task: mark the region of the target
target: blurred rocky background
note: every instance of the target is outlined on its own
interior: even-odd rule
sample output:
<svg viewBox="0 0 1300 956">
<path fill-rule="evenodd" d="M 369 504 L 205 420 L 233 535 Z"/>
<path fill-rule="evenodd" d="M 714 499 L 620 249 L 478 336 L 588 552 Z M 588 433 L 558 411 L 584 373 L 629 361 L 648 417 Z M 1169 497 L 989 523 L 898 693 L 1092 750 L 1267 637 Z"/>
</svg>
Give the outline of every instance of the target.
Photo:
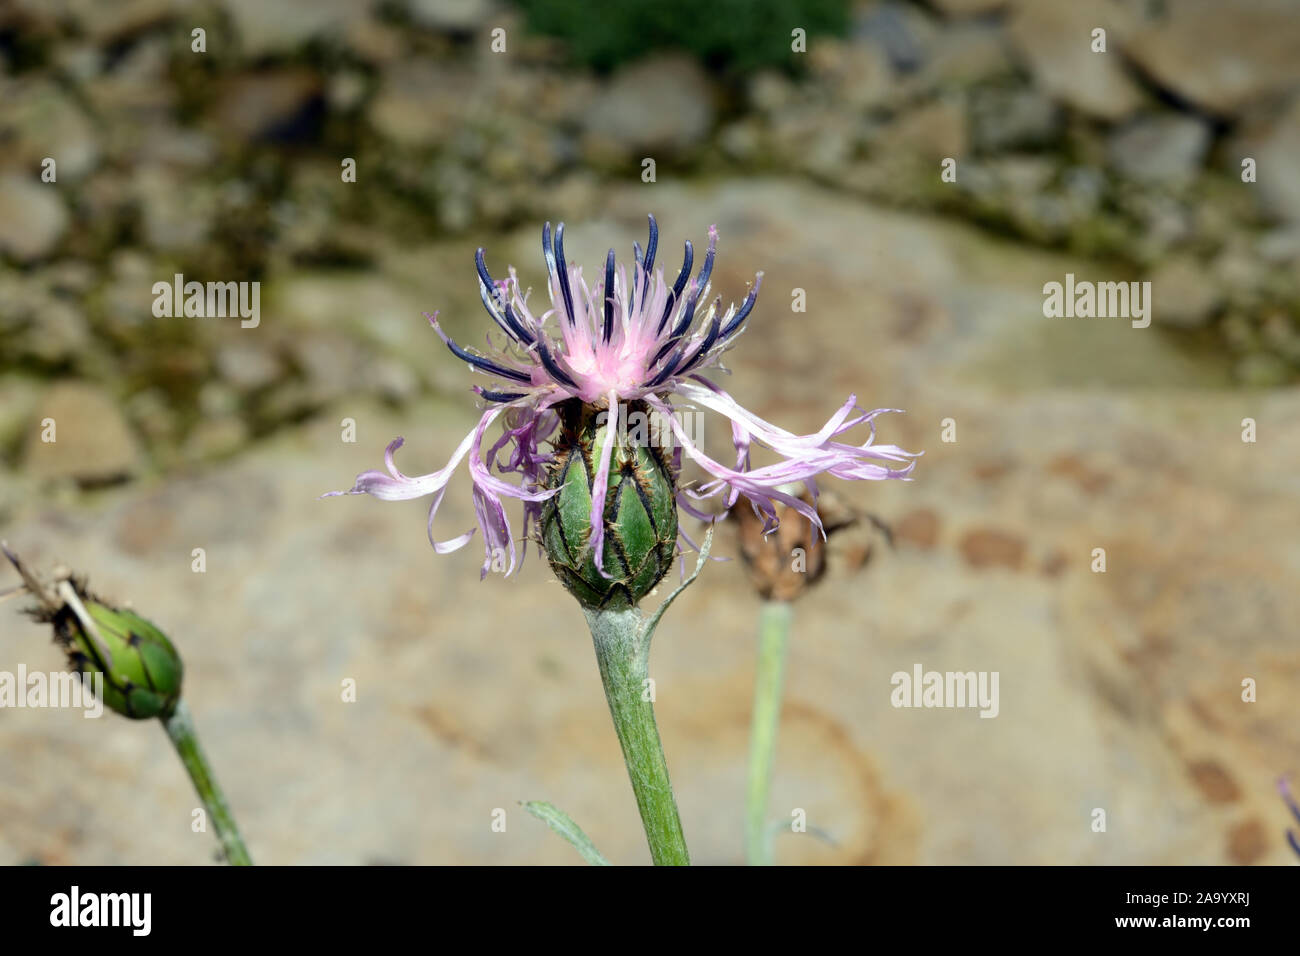
<svg viewBox="0 0 1300 956">
<path fill-rule="evenodd" d="M 716 221 L 722 236 L 715 286 L 738 301 L 756 269 L 768 274 L 757 314 L 733 360 L 735 392 L 769 419 L 810 432 L 853 390 L 863 403 L 908 409 L 883 423 L 884 440 L 927 451 L 911 485 L 841 489 L 894 530 L 894 546 L 836 537 L 826 579 L 798 605 L 774 807 L 800 806 L 836 843 L 785 835 L 777 857 L 790 862 L 1059 863 L 1284 862 L 1277 775 L 1300 770 L 1298 614 L 1300 451 L 1300 4 L 1282 0 L 984 0 L 661 3 L 460 0 L 13 0 L 0 7 L 0 531 L 32 561 L 66 560 L 158 621 L 186 652 L 192 704 L 257 857 L 267 862 L 573 862 L 569 848 L 514 809 L 507 837 L 490 831 L 491 808 L 547 798 L 572 813 L 613 860 L 646 858 L 578 611 L 537 561 L 518 580 L 477 582 L 477 553 L 435 558 L 423 535 L 423 506 L 314 498 L 378 464 L 384 443 L 405 434 L 408 473 L 439 468 L 471 422 L 470 374 L 444 351 L 419 313 L 436 308 L 462 342 L 483 335 L 472 250 L 541 286 L 540 222 L 567 220 L 573 260 L 594 263 L 612 241 L 625 254 L 653 211 L 665 229 L 661 260 Z M 203 863 L 212 847 L 188 830 L 192 796 L 159 731 L 60 712 L 0 711 L 0 862 Z M 742 568 L 717 564 L 665 623 L 656 653 L 660 720 L 694 851 L 703 862 L 737 862 L 755 607 Z M 889 674 L 924 666 L 1002 671 L 1002 716 L 890 708 Z M 1070 273 L 1106 281 L 1151 279 L 1154 323 L 1042 317 L 1042 285 Z M 193 281 L 261 281 L 261 320 L 154 318 L 152 284 L 178 273 Z M 0 669 L 58 666 L 58 655 L 7 606 L 0 630 Z M 473 518 L 454 489 L 439 520 L 459 533 Z M 360 680 L 358 704 L 337 702 L 342 677 Z M 1091 832 L 1094 807 L 1109 808 L 1108 833 Z M 807 290 L 808 312 L 788 312 L 793 288 Z M 1089 570 L 1094 547 L 1109 553 L 1106 575 Z M 190 572 L 194 547 L 208 550 L 209 571 Z M 1259 701 L 1241 703 L 1245 677 L 1258 679 Z M 58 421 L 58 442 L 40 441 L 42 419 Z M 1240 441 L 1245 417 L 1258 421 L 1258 443 Z M 339 441 L 343 418 L 357 422 L 357 443 Z M 957 159 L 956 182 L 940 181 L 943 159 Z"/>
</svg>

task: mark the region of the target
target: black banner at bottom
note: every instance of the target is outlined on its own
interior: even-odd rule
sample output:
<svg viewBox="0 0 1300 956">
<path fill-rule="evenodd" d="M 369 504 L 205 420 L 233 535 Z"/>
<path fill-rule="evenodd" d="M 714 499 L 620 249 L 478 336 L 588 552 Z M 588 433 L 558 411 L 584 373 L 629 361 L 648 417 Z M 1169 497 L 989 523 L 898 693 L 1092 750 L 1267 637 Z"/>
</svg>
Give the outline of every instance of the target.
<svg viewBox="0 0 1300 956">
<path fill-rule="evenodd" d="M 151 940 L 173 943 L 199 940 L 268 942 L 283 934 L 297 945 L 363 940 L 368 946 L 417 934 L 433 943 L 444 926 L 460 937 L 479 925 L 495 944 L 513 928 L 535 941 L 575 940 L 587 925 L 604 930 L 623 923 L 648 946 L 659 932 L 687 940 L 697 926 L 702 937 L 756 928 L 765 935 L 776 922 L 826 941 L 838 937 L 867 940 L 894 927 L 913 927 L 925 947 L 945 939 L 1035 941 L 1047 934 L 1070 940 L 1103 937 L 1182 945 L 1197 937 L 1227 946 L 1243 940 L 1295 939 L 1298 929 L 1296 868 L 1261 868 L 972 868 L 774 869 L 737 872 L 698 866 L 695 874 L 612 873 L 574 867 L 546 874 L 537 869 L 441 868 L 135 868 L 13 867 L 0 870 L 0 918 L 10 947 L 29 937 L 65 937 L 65 942 L 133 945 Z"/>
</svg>

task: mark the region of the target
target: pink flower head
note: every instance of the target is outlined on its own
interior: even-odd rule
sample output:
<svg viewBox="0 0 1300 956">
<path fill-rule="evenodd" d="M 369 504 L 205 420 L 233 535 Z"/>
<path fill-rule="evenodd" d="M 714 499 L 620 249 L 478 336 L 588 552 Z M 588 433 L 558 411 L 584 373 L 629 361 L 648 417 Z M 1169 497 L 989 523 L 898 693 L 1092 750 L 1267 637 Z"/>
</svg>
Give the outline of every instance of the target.
<svg viewBox="0 0 1300 956">
<path fill-rule="evenodd" d="M 743 303 L 722 309 L 721 298 L 709 299 L 718 234 L 712 226 L 702 266 L 693 278 L 694 246 L 686 241 L 683 265 L 672 282 L 655 265 L 659 228 L 651 215 L 647 248 L 635 244 L 631 272 L 609 251 L 601 281 L 590 287 L 579 267 L 566 263 L 563 225 L 542 227 L 542 250 L 547 265 L 549 308 L 535 315 L 512 267 L 506 280 L 493 280 L 480 248 L 475 258 L 482 302 L 503 338 L 480 353 L 466 350 L 443 333 L 435 314 L 426 316 L 452 353 L 492 380 L 489 387 L 474 386 L 486 406 L 477 427 L 463 440 L 444 469 L 422 476 L 406 476 L 397 469 L 393 456 L 404 440 L 396 438 L 384 454 L 387 471 L 364 471 L 349 492 L 393 501 L 430 495 L 429 538 L 438 553 L 456 550 L 472 539 L 474 528 L 446 542 L 433 540 L 432 523 L 453 472 L 468 457 L 477 522 L 486 543 L 485 577 L 497 555 L 509 554 L 508 575 L 517 567 L 517 552 L 502 498 L 518 498 L 524 503 L 524 537 L 552 491 L 543 487 L 549 454 L 541 448 L 560 424 L 553 406 L 572 398 L 608 410 L 611 419 L 593 483 L 590 545 L 598 557 L 603 553 L 605 497 L 614 436 L 624 403 L 642 399 L 666 424 L 675 442 L 674 463 L 684 454 L 711 477 L 697 488 L 682 487 L 676 492 L 679 508 L 706 521 L 723 517 L 701 511 L 692 503 L 723 494 L 724 514 L 742 495 L 765 520 L 765 532 L 777 527 L 776 502 L 790 506 L 821 530 L 816 509 L 781 487 L 801 482 L 815 499 L 817 475 L 853 480 L 907 478 L 917 454 L 874 442 L 876 417 L 894 409 L 861 410 L 852 394 L 818 432 L 797 436 L 752 414 L 706 377 L 741 332 L 754 306 L 763 275 L 759 272 Z M 689 407 L 714 411 L 730 421 L 736 460 L 732 468 L 706 455 L 673 411 Z M 780 456 L 775 464 L 750 468 L 750 445 L 755 442 Z M 486 430 L 500 418 L 505 425 L 499 438 L 484 452 Z M 863 425 L 870 432 L 860 445 L 841 440 L 844 433 Z"/>
</svg>

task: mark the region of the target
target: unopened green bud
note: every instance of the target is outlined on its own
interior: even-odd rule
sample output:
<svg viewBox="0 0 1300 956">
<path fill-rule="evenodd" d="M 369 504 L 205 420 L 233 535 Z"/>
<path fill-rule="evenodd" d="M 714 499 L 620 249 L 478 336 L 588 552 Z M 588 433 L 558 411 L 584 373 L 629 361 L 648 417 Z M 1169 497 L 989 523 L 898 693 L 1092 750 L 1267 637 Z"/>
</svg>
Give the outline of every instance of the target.
<svg viewBox="0 0 1300 956">
<path fill-rule="evenodd" d="M 545 487 L 560 489 L 543 506 L 540 530 L 541 540 L 555 575 L 586 608 L 633 607 L 660 582 L 673 564 L 678 532 L 675 477 L 668 457 L 646 428 L 620 428 L 615 434 L 604 507 L 603 575 L 596 568 L 594 549 L 590 548 L 592 491 L 609 425 L 608 411 L 573 399 L 556 406 L 562 423 Z M 625 408 L 634 421 L 649 421 L 650 409 L 641 402 L 632 402 Z"/>
<path fill-rule="evenodd" d="M 67 652 L 71 668 L 82 675 L 101 674 L 103 703 L 116 712 L 134 720 L 170 715 L 180 697 L 183 674 L 181 658 L 167 636 L 153 624 L 131 610 L 112 607 L 89 595 L 80 584 L 69 582 L 59 588 L 69 599 L 46 617 L 55 629 L 56 640 Z"/>
</svg>

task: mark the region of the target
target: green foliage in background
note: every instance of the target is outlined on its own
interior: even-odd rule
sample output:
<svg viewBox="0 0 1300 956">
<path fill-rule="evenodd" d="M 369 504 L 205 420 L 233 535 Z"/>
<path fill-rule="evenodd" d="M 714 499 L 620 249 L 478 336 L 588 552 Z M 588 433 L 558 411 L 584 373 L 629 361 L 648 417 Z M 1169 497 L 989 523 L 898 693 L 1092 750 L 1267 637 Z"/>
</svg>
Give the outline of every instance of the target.
<svg viewBox="0 0 1300 956">
<path fill-rule="evenodd" d="M 790 66 L 798 57 L 791 52 L 791 30 L 801 27 L 809 38 L 824 34 L 844 35 L 849 23 L 849 0 L 804 0 L 798 4 L 785 0 L 712 0 L 703 4 L 696 0 L 607 0 L 595 6 L 587 0 L 518 0 L 530 31 L 564 40 L 573 61 L 604 71 L 638 58 L 653 49 L 671 48 L 688 51 L 713 69 L 742 72 L 762 67 Z"/>
</svg>

